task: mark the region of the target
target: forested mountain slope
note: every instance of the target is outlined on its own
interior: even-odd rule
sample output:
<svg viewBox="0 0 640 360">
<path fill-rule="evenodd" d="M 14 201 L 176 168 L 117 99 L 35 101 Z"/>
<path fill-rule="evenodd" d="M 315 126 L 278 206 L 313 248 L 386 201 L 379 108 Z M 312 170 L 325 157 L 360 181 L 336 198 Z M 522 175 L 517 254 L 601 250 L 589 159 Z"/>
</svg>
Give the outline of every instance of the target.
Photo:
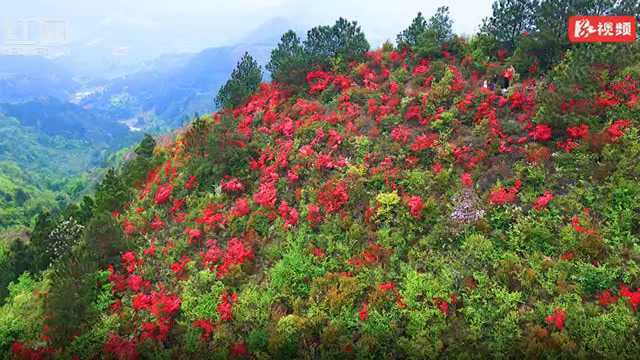
<svg viewBox="0 0 640 360">
<path fill-rule="evenodd" d="M 146 138 L 123 169 L 110 172 L 95 191 L 95 205 L 83 204 L 46 230 L 44 272 L 38 279 L 25 275 L 11 287 L 0 317 L 0 348 L 18 357 L 141 358 L 338 358 L 541 357 L 633 357 L 640 347 L 638 337 L 640 208 L 639 119 L 640 72 L 638 44 L 601 44 L 564 48 L 562 58 L 543 66 L 481 35 L 468 40 L 452 35 L 444 9 L 426 23 L 419 19 L 392 44 L 371 51 L 357 24 L 341 19 L 334 25 L 311 29 L 304 42 L 285 34 L 270 63 L 275 82 L 260 84 L 260 68 L 247 54 L 217 97 L 223 109 L 196 119 L 168 145 Z M 513 76 L 503 92 L 501 80 L 513 71 Z"/>
</svg>

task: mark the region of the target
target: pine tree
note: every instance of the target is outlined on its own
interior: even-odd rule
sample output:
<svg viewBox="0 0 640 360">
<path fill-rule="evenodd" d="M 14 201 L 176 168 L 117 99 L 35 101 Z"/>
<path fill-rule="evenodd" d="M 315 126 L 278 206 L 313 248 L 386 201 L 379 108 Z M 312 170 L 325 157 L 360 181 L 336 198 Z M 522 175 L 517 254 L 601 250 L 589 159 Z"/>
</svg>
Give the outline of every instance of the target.
<svg viewBox="0 0 640 360">
<path fill-rule="evenodd" d="M 294 31 L 290 30 L 282 36 L 279 44 L 271 53 L 270 62 L 266 65 L 266 69 L 271 73 L 271 77 L 274 82 L 291 85 L 300 85 L 304 84 L 305 76 L 309 69 L 309 60 L 298 36 Z"/>
<path fill-rule="evenodd" d="M 154 149 L 155 149 L 156 143 L 155 139 L 150 135 L 149 134 L 145 134 L 143 139 L 140 143 L 135 150 L 135 152 L 138 156 L 142 156 L 148 158 L 152 157 Z"/>
<path fill-rule="evenodd" d="M 427 20 L 419 12 L 410 26 L 397 36 L 397 40 L 398 48 L 402 49 L 407 48 L 412 48 L 421 56 L 436 56 L 440 51 L 443 45 L 453 38 L 452 21 L 449 14 L 449 7 L 443 6 L 437 9 L 435 14 Z"/>
<path fill-rule="evenodd" d="M 47 251 L 49 235 L 56 226 L 57 224 L 56 218 L 46 211 L 38 215 L 30 237 L 30 245 L 26 248 L 23 251 L 19 258 L 17 258 L 18 264 L 15 265 L 21 272 L 24 271 L 38 272 L 45 269 L 49 264 L 51 260 Z M 28 261 L 33 261 L 30 263 L 25 263 Z"/>
<path fill-rule="evenodd" d="M 482 33 L 489 34 L 504 46 L 509 49 L 514 49 L 518 39 L 524 31 L 533 31 L 535 23 L 535 15 L 539 5 L 538 0 L 497 0 L 492 5 L 492 15 L 488 18 L 484 20 L 481 30 Z"/>
<path fill-rule="evenodd" d="M 105 266 L 109 263 L 115 262 L 120 252 L 124 250 L 126 244 L 124 235 L 121 228 L 112 215 L 106 212 L 102 212 L 95 215 L 88 224 L 85 231 L 84 236 L 85 241 L 88 247 L 97 254 L 97 258 L 101 265 Z"/>
<path fill-rule="evenodd" d="M 426 31 L 427 27 L 427 22 L 420 11 L 417 15 L 413 20 L 410 26 L 397 35 L 397 40 L 396 40 L 398 48 L 402 49 L 405 48 L 410 48 L 416 45 L 419 36 Z"/>
<path fill-rule="evenodd" d="M 104 211 L 111 212 L 119 209 L 129 201 L 131 196 L 131 190 L 113 168 L 112 168 L 107 171 L 105 176 L 96 189 L 95 198 L 95 202 L 96 212 L 100 212 Z"/>
<path fill-rule="evenodd" d="M 307 37 L 304 43 L 304 48 L 310 59 L 312 65 L 321 65 L 326 66 L 330 65 L 332 59 L 346 62 L 363 59 L 365 54 L 370 48 L 369 44 L 365 36 L 360 27 L 355 21 L 351 22 L 343 18 L 339 18 L 333 26 L 320 26 L 312 28 L 307 34 Z"/>
<path fill-rule="evenodd" d="M 238 106 L 244 102 L 252 93 L 256 91 L 262 80 L 262 72 L 260 67 L 254 59 L 246 52 L 245 53 L 232 72 L 231 77 L 219 91 L 214 101 L 218 107 L 229 108 L 233 108 Z"/>
</svg>

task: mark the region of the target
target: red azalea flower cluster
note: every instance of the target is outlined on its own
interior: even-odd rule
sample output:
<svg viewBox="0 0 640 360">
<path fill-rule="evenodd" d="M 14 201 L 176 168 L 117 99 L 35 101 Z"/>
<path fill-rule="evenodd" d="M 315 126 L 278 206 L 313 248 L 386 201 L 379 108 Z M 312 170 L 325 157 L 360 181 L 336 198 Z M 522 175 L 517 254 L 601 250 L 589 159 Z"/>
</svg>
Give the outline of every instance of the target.
<svg viewBox="0 0 640 360">
<path fill-rule="evenodd" d="M 316 226 L 321 222 L 322 222 L 323 218 L 322 214 L 320 213 L 320 209 L 317 205 L 313 204 L 308 204 L 307 207 L 307 220 L 311 225 L 315 227 Z"/>
<path fill-rule="evenodd" d="M 244 191 L 244 186 L 239 179 L 236 178 L 224 177 L 229 180 L 222 180 L 220 185 L 221 185 L 222 190 L 231 193 L 238 193 Z"/>
<path fill-rule="evenodd" d="M 457 304 L 457 298 L 455 294 L 451 294 L 450 297 L 450 302 L 438 297 L 433 298 L 432 301 L 441 312 L 444 316 L 448 316 L 449 312 L 450 306 L 453 305 Z"/>
<path fill-rule="evenodd" d="M 276 181 L 268 181 L 260 184 L 258 192 L 254 193 L 253 200 L 258 204 L 267 208 L 273 208 L 275 207 L 277 192 L 276 185 Z"/>
<path fill-rule="evenodd" d="M 517 194 L 521 186 L 521 181 L 518 179 L 511 188 L 504 188 L 502 185 L 490 193 L 489 198 L 489 202 L 494 205 L 501 205 L 510 204 L 515 202 Z"/>
<path fill-rule="evenodd" d="M 461 174 L 461 181 L 464 186 L 469 188 L 474 186 L 472 185 L 474 185 L 472 177 L 470 173 L 466 173 Z"/>
<path fill-rule="evenodd" d="M 576 215 L 571 218 L 571 222 L 572 226 L 576 232 L 583 233 L 588 235 L 592 235 L 596 234 L 596 230 L 592 229 L 586 227 L 581 224 L 581 221 L 577 215 Z M 585 217 L 589 215 L 591 211 L 587 208 L 586 208 L 582 210 Z"/>
<path fill-rule="evenodd" d="M 157 214 L 154 218 L 154 219 L 150 224 L 150 228 L 151 226 L 152 230 L 157 231 L 161 230 L 164 228 L 165 224 L 160 218 Z"/>
<path fill-rule="evenodd" d="M 534 203 L 533 208 L 536 210 L 541 210 L 547 207 L 550 202 L 554 199 L 554 195 L 549 191 L 545 191 L 544 194 L 537 198 L 536 202 Z"/>
<path fill-rule="evenodd" d="M 404 119 L 408 121 L 409 120 L 414 120 L 421 121 L 422 119 L 421 109 L 419 105 L 412 105 L 407 108 L 407 109 L 404 116 Z"/>
<path fill-rule="evenodd" d="M 427 149 L 432 148 L 436 143 L 438 139 L 438 135 L 434 133 L 426 133 L 416 137 L 416 138 L 411 146 L 411 151 L 418 152 Z"/>
<path fill-rule="evenodd" d="M 628 286 L 622 285 L 620 288 L 620 295 L 628 300 L 631 306 L 634 311 L 637 311 L 638 307 L 640 304 L 640 289 L 636 289 L 636 291 L 631 291 Z"/>
<path fill-rule="evenodd" d="M 412 196 L 407 200 L 407 204 L 410 210 L 410 215 L 418 220 L 421 216 L 424 205 L 421 197 L 419 196 Z"/>
<path fill-rule="evenodd" d="M 319 70 L 313 71 L 308 73 L 306 77 L 306 81 L 310 88 L 310 93 L 312 94 L 316 93 L 321 92 L 327 88 L 331 83 L 332 77 L 329 73 Z"/>
<path fill-rule="evenodd" d="M 243 358 L 248 356 L 249 354 L 246 346 L 244 342 L 243 341 L 239 341 L 234 344 L 231 347 L 229 351 L 231 357 L 236 358 Z"/>
<path fill-rule="evenodd" d="M 386 282 L 388 283 L 383 283 L 379 285 L 378 289 L 383 293 L 386 293 L 391 292 L 394 296 L 396 303 L 399 308 L 403 308 L 407 307 L 403 300 L 402 297 L 395 284 L 391 282 Z"/>
<path fill-rule="evenodd" d="M 188 256 L 184 255 L 180 258 L 180 260 L 170 265 L 170 269 L 173 271 L 177 278 L 182 280 L 186 279 L 186 275 L 185 268 L 186 266 L 191 260 Z"/>
<path fill-rule="evenodd" d="M 575 253 L 572 251 L 567 251 L 562 255 L 560 256 L 560 260 L 566 261 L 570 261 L 574 259 L 575 257 Z"/>
<path fill-rule="evenodd" d="M 369 315 L 368 310 L 368 303 L 364 302 L 366 303 L 363 303 L 362 307 L 358 313 L 359 317 L 359 318 L 361 321 L 365 321 L 367 320 Z"/>
<path fill-rule="evenodd" d="M 618 297 L 614 295 L 613 296 L 611 292 L 608 288 L 606 290 L 599 294 L 598 299 L 599 304 L 604 307 L 606 307 L 617 302 L 618 301 Z"/>
<path fill-rule="evenodd" d="M 547 316 L 546 320 L 547 324 L 554 326 L 556 329 L 561 330 L 564 328 L 566 317 L 566 313 L 564 310 L 555 308 L 551 315 Z"/>
<path fill-rule="evenodd" d="M 286 201 L 282 201 L 280 205 L 278 210 L 281 217 L 285 223 L 285 228 L 289 228 L 296 225 L 298 221 L 299 217 L 297 210 L 293 207 L 289 207 L 288 203 Z"/>
<path fill-rule="evenodd" d="M 199 319 L 195 321 L 194 321 L 192 325 L 193 329 L 200 329 L 202 330 L 201 335 L 201 340 L 204 341 L 208 341 L 210 338 L 215 328 L 213 324 L 208 320 L 203 319 Z"/>
<path fill-rule="evenodd" d="M 571 138 L 578 139 L 583 139 L 589 136 L 589 126 L 586 124 L 580 124 L 582 125 L 567 128 L 567 133 Z"/>
<path fill-rule="evenodd" d="M 187 190 L 192 190 L 193 188 L 198 186 L 198 181 L 196 177 L 192 175 L 189 177 L 187 182 L 185 182 L 184 187 Z"/>
<path fill-rule="evenodd" d="M 32 349 L 26 346 L 22 343 L 17 341 L 12 343 L 11 350 L 11 354 L 13 355 L 12 359 L 29 360 L 42 360 L 51 358 L 53 355 L 53 349 L 47 348 Z"/>
<path fill-rule="evenodd" d="M 530 134 L 530 135 L 535 141 L 539 141 L 542 142 L 550 140 L 552 136 L 552 130 L 550 126 L 545 124 L 538 124 Z"/>
<path fill-rule="evenodd" d="M 136 267 L 143 264 L 143 259 L 137 259 L 135 255 L 132 251 L 124 252 L 121 256 L 121 262 L 123 266 L 127 271 L 128 273 L 132 273 L 134 272 Z"/>
<path fill-rule="evenodd" d="M 376 243 L 371 243 L 360 255 L 352 258 L 348 260 L 349 264 L 357 268 L 366 265 L 371 266 L 379 263 L 386 258 L 391 254 L 391 250 L 385 248 L 381 245 Z"/>
<path fill-rule="evenodd" d="M 235 202 L 234 206 L 231 212 L 233 216 L 238 217 L 242 217 L 247 215 L 250 213 L 249 200 L 250 199 L 244 198 L 238 198 Z"/>
<path fill-rule="evenodd" d="M 348 202 L 349 198 L 347 191 L 347 186 L 346 182 L 342 181 L 331 181 L 322 186 L 319 191 L 317 197 L 319 203 L 326 212 L 330 214 L 336 212 L 344 205 Z"/>
<path fill-rule="evenodd" d="M 154 200 L 157 205 L 159 205 L 163 204 L 167 202 L 171 195 L 173 190 L 173 186 L 169 183 L 165 183 L 167 184 L 160 185 L 157 190 Z"/>
<path fill-rule="evenodd" d="M 204 209 L 201 217 L 195 219 L 196 223 L 204 225 L 206 229 L 211 229 L 217 227 L 224 228 L 226 223 L 226 219 L 225 215 L 223 211 L 224 206 L 219 204 L 211 204 Z"/>
<path fill-rule="evenodd" d="M 611 138 L 615 140 L 625 134 L 623 130 L 631 126 L 631 121 L 629 120 L 621 119 L 617 119 L 607 130 L 607 132 Z"/>
<path fill-rule="evenodd" d="M 137 360 L 140 356 L 137 350 L 136 344 L 134 340 L 127 340 L 122 338 L 115 334 L 111 334 L 109 338 L 105 343 L 103 347 L 103 350 L 105 354 L 113 355 L 115 359 L 124 360 Z"/>
<path fill-rule="evenodd" d="M 248 261 L 252 260 L 254 256 L 253 252 L 245 247 L 243 243 L 237 238 L 232 238 L 228 243 L 226 252 L 223 258 L 223 262 L 217 268 L 217 278 L 223 278 L 232 266 L 241 265 Z"/>
<path fill-rule="evenodd" d="M 407 144 L 412 133 L 412 130 L 408 127 L 401 125 L 396 126 L 391 132 L 391 138 L 395 141 L 402 144 Z"/>
<path fill-rule="evenodd" d="M 221 296 L 219 304 L 217 306 L 217 311 L 220 317 L 220 320 L 224 322 L 233 320 L 233 303 L 236 303 L 238 299 L 237 293 L 233 292 L 229 294 L 225 292 Z"/>
<path fill-rule="evenodd" d="M 321 248 L 317 247 L 314 246 L 311 250 L 312 254 L 317 258 L 321 259 L 325 257 L 325 253 Z"/>
<path fill-rule="evenodd" d="M 179 312 L 181 303 L 180 298 L 175 295 L 168 295 L 162 290 L 160 291 L 153 291 L 149 294 L 139 293 L 132 299 L 132 305 L 135 311 L 147 311 L 155 318 L 155 322 L 144 322 L 142 325 L 142 331 L 140 337 L 141 340 L 148 339 L 153 339 L 162 342 L 166 340 L 173 325 L 173 317 Z"/>
</svg>

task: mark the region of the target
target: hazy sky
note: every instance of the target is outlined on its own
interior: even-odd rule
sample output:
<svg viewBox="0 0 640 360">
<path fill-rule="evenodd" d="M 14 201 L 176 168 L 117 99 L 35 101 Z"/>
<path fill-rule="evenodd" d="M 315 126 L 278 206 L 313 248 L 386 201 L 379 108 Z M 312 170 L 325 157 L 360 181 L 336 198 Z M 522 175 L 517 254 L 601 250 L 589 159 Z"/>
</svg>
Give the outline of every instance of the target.
<svg viewBox="0 0 640 360">
<path fill-rule="evenodd" d="M 321 24 L 331 24 L 340 16 L 359 22 L 374 47 L 386 39 L 394 40 L 397 33 L 408 25 L 417 12 L 422 11 L 428 18 L 438 6 L 449 5 L 456 32 L 470 34 L 476 31 L 482 19 L 490 14 L 491 0 L 438 1 L 380 0 L 357 1 L 339 0 L 296 1 L 292 0 L 207 0 L 100 0 L 36 0 L 4 1 L 0 15 L 0 29 L 5 29 L 18 20 L 31 18 L 60 19 L 65 21 L 69 28 L 69 40 L 77 46 L 141 47 L 153 57 L 165 52 L 196 51 L 208 47 L 232 44 L 244 38 L 254 29 L 273 18 L 283 18 L 298 29 L 306 31 L 310 27 Z"/>
</svg>

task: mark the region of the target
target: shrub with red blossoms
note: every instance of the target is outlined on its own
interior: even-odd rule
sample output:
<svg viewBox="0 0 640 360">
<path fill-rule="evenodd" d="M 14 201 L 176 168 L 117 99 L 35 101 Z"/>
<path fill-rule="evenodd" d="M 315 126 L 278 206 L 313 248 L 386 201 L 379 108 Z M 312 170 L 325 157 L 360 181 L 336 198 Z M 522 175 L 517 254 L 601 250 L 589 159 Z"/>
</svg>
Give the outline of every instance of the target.
<svg viewBox="0 0 640 360">
<path fill-rule="evenodd" d="M 368 303 L 365 302 L 362 306 L 362 307 L 358 313 L 359 317 L 360 320 L 363 321 L 367 320 L 369 315 L 368 310 Z"/>
<path fill-rule="evenodd" d="M 410 210 L 410 212 L 411 216 L 417 219 L 421 217 L 424 206 L 422 199 L 420 196 L 412 196 L 407 200 L 407 204 Z"/>
<path fill-rule="evenodd" d="M 137 230 L 135 224 L 131 222 L 127 219 L 124 219 L 122 224 L 123 232 L 128 235 L 130 235 L 136 232 Z"/>
<path fill-rule="evenodd" d="M 555 144 L 560 148 L 564 151 L 564 152 L 569 153 L 579 146 L 579 144 L 571 139 L 568 139 L 564 141 L 559 141 Z"/>
<path fill-rule="evenodd" d="M 533 208 L 536 210 L 541 210 L 547 207 L 550 202 L 554 199 L 554 195 L 549 191 L 545 191 L 544 194 L 537 198 L 536 202 L 534 203 Z"/>
<path fill-rule="evenodd" d="M 601 306 L 606 307 L 615 303 L 618 301 L 618 297 L 612 294 L 610 290 L 606 288 L 606 290 L 600 293 L 598 297 L 598 302 Z"/>
<path fill-rule="evenodd" d="M 211 229 L 217 227 L 223 228 L 226 223 L 226 218 L 222 211 L 224 206 L 220 204 L 211 204 L 204 209 L 201 217 L 195 219 L 196 223 L 206 225 L 205 229 Z"/>
<path fill-rule="evenodd" d="M 427 149 L 432 148 L 436 143 L 438 139 L 438 135 L 434 133 L 426 133 L 416 137 L 414 141 L 411 146 L 411 151 L 418 152 Z"/>
<path fill-rule="evenodd" d="M 461 174 L 461 180 L 462 184 L 466 187 L 473 187 L 473 180 L 471 175 L 472 174 L 464 172 L 466 173 Z"/>
<path fill-rule="evenodd" d="M 290 207 L 286 201 L 282 201 L 280 205 L 278 210 L 281 217 L 285 223 L 285 228 L 288 228 L 297 224 L 299 217 L 297 210 L 294 208 Z"/>
<path fill-rule="evenodd" d="M 552 130 L 550 126 L 545 124 L 538 124 L 530 134 L 530 135 L 534 140 L 544 142 L 542 141 L 547 141 L 551 139 L 552 135 Z"/>
<path fill-rule="evenodd" d="M 521 181 L 517 179 L 513 187 L 507 188 L 501 186 L 491 192 L 489 196 L 489 202 L 494 205 L 502 205 L 514 203 L 517 197 L 517 194 L 521 186 Z"/>
<path fill-rule="evenodd" d="M 407 108 L 404 117 L 405 120 L 415 120 L 420 121 L 422 118 L 420 105 L 412 105 Z"/>
<path fill-rule="evenodd" d="M 630 288 L 624 285 L 620 285 L 620 295 L 628 300 L 631 306 L 634 311 L 637 311 L 638 307 L 640 304 L 640 288 L 635 291 L 631 291 Z"/>
<path fill-rule="evenodd" d="M 193 329 L 201 329 L 201 340 L 204 341 L 208 341 L 211 337 L 212 334 L 214 330 L 214 325 L 208 320 L 203 319 L 199 319 L 195 321 L 194 321 L 192 325 Z"/>
<path fill-rule="evenodd" d="M 217 278 L 223 278 L 227 273 L 232 266 L 245 264 L 244 263 L 249 260 L 252 260 L 254 256 L 253 252 L 245 247 L 243 243 L 237 238 L 233 238 L 229 240 L 225 254 L 223 258 L 223 262 L 217 268 Z"/>
<path fill-rule="evenodd" d="M 128 277 L 127 281 L 127 285 L 130 290 L 134 292 L 138 292 L 142 289 L 143 283 L 143 279 L 141 276 L 137 275 L 132 275 Z"/>
<path fill-rule="evenodd" d="M 352 83 L 352 80 L 347 77 L 343 75 L 338 75 L 333 79 L 333 84 L 342 91 L 346 90 L 350 88 Z"/>
<path fill-rule="evenodd" d="M 112 355 L 115 359 L 122 360 L 137 360 L 140 356 L 137 350 L 136 342 L 133 339 L 129 340 L 124 339 L 115 334 L 111 334 L 108 339 L 103 346 L 103 350 L 105 354 Z"/>
<path fill-rule="evenodd" d="M 223 191 L 231 193 L 238 193 L 244 191 L 244 186 L 240 181 L 239 179 L 235 178 L 230 178 L 227 180 L 222 180 L 220 184 Z"/>
<path fill-rule="evenodd" d="M 449 312 L 449 306 L 450 304 L 445 300 L 441 298 L 434 298 L 433 301 L 436 306 L 441 312 L 443 315 L 447 316 Z"/>
<path fill-rule="evenodd" d="M 322 214 L 320 212 L 320 208 L 314 204 L 308 204 L 307 207 L 307 221 L 313 226 L 317 226 L 321 221 L 322 223 L 323 218 Z"/>
<path fill-rule="evenodd" d="M 405 144 L 408 142 L 412 132 L 411 129 L 407 127 L 402 125 L 398 125 L 398 126 L 394 128 L 391 132 L 391 138 L 395 141 L 399 143 Z"/>
<path fill-rule="evenodd" d="M 170 267 L 178 279 L 185 279 L 186 277 L 185 266 L 190 262 L 190 258 L 188 256 L 184 255 L 180 258 L 180 260 L 171 264 Z"/>
<path fill-rule="evenodd" d="M 580 124 L 582 125 L 567 128 L 567 133 L 570 137 L 575 139 L 586 138 L 589 134 L 589 126 L 586 124 Z"/>
<path fill-rule="evenodd" d="M 313 247 L 311 253 L 317 258 L 321 259 L 325 257 L 325 253 L 321 248 L 317 247 Z"/>
<path fill-rule="evenodd" d="M 150 223 L 150 227 L 155 231 L 158 231 L 162 229 L 165 225 L 165 224 L 160 218 L 157 214 L 154 218 L 154 220 Z"/>
<path fill-rule="evenodd" d="M 181 304 L 180 298 L 176 295 L 169 295 L 162 291 L 155 291 L 151 293 L 150 303 L 151 301 L 149 312 L 154 315 L 156 319 L 161 319 L 171 317 L 175 315 L 179 312 Z"/>
<path fill-rule="evenodd" d="M 134 253 L 130 251 L 126 252 L 121 255 L 121 262 L 124 267 L 127 271 L 128 273 L 132 273 L 135 269 L 135 268 L 143 263 L 143 259 L 137 259 Z"/>
<path fill-rule="evenodd" d="M 581 233 L 589 235 L 595 235 L 596 233 L 595 229 L 588 228 L 582 225 L 580 218 L 576 215 L 574 215 L 571 219 L 571 224 L 575 231 Z M 589 215 L 590 211 L 586 208 L 582 210 L 585 217 Z"/>
<path fill-rule="evenodd" d="M 233 318 L 233 303 L 237 302 L 238 296 L 237 298 L 237 293 L 233 292 L 234 293 L 229 294 L 225 292 L 221 296 L 220 301 L 216 308 L 220 318 L 221 322 L 231 321 Z"/>
<path fill-rule="evenodd" d="M 187 190 L 192 190 L 193 188 L 198 186 L 198 182 L 197 178 L 193 175 L 191 175 L 188 179 L 186 183 L 185 181 L 184 188 Z"/>
<path fill-rule="evenodd" d="M 154 200 L 157 205 L 159 205 L 163 204 L 167 202 L 171 195 L 173 190 L 173 186 L 169 183 L 165 183 L 167 184 L 160 185 L 157 190 L 155 196 Z"/>
<path fill-rule="evenodd" d="M 339 210 L 342 206 L 348 202 L 349 198 L 347 191 L 347 186 L 346 182 L 342 181 L 337 182 L 333 181 L 327 183 L 323 186 L 320 189 L 317 196 L 318 197 L 318 201 L 327 213 L 333 213 Z"/>
<path fill-rule="evenodd" d="M 265 182 L 260 184 L 259 187 L 258 192 L 254 193 L 253 200 L 258 204 L 267 208 L 273 208 L 275 207 L 277 191 L 276 189 L 276 185 L 274 181 Z"/>
<path fill-rule="evenodd" d="M 246 198 L 238 198 L 235 202 L 232 212 L 233 216 L 238 217 L 242 217 L 247 215 L 250 213 L 249 200 Z"/>
<path fill-rule="evenodd" d="M 559 330 L 561 330 L 564 328 L 566 317 L 566 313 L 564 310 L 560 309 L 555 309 L 551 315 L 547 316 L 546 320 L 547 324 L 548 324 L 554 327 Z"/>
<path fill-rule="evenodd" d="M 246 346 L 244 342 L 240 341 L 232 345 L 229 352 L 232 358 L 244 358 L 248 356 L 249 354 Z"/>
<path fill-rule="evenodd" d="M 200 240 L 202 236 L 202 232 L 198 229 L 193 229 L 189 227 L 186 227 L 184 231 L 187 235 L 188 239 L 188 244 L 191 245 L 195 243 L 196 241 Z"/>
<path fill-rule="evenodd" d="M 619 119 L 614 122 L 607 130 L 608 135 L 614 140 L 624 135 L 624 131 L 623 130 L 631 126 L 631 124 L 632 124 L 630 120 Z"/>
<path fill-rule="evenodd" d="M 310 88 L 310 93 L 313 94 L 318 92 L 322 92 L 324 90 L 330 85 L 332 80 L 332 76 L 329 73 L 319 70 L 313 71 L 308 73 L 306 77 L 306 81 Z"/>
</svg>

